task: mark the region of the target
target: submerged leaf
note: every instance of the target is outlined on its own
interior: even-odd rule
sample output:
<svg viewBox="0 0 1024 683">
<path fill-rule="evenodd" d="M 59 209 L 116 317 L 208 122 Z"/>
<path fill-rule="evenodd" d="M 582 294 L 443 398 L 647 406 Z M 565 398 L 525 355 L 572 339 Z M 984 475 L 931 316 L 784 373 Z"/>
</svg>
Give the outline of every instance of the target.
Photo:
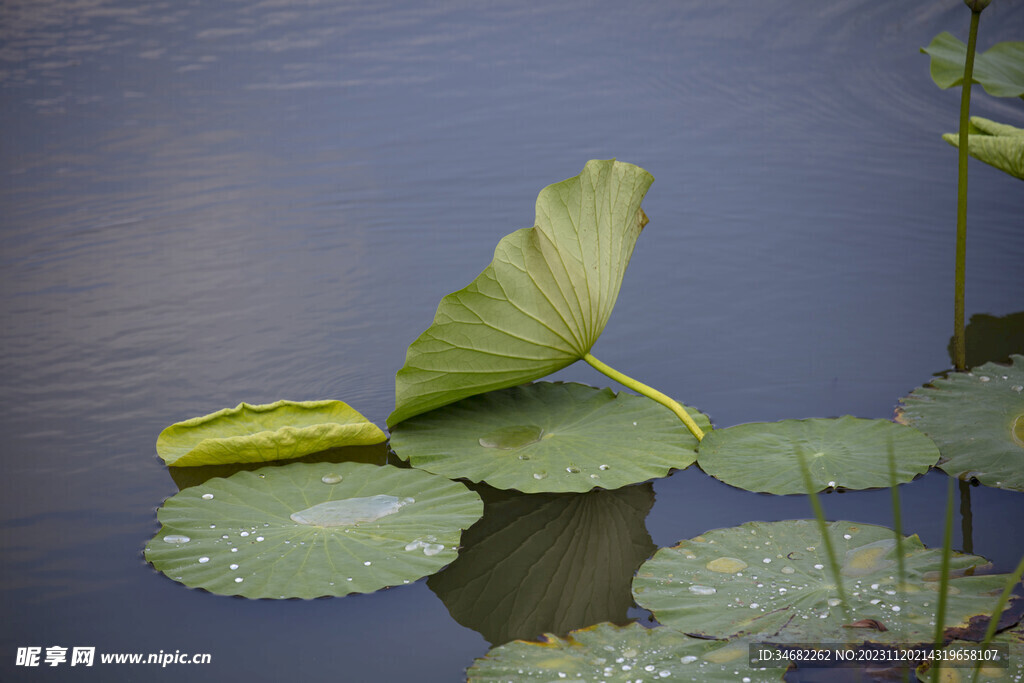
<svg viewBox="0 0 1024 683">
<path fill-rule="evenodd" d="M 565 639 L 549 636 L 546 643 L 517 641 L 492 649 L 485 657 L 475 660 L 468 672 L 469 683 L 505 683 L 509 681 L 541 681 L 578 680 L 620 682 L 633 681 L 695 681 L 703 683 L 734 682 L 759 683 L 782 680 L 786 668 L 751 668 L 748 662 L 749 642 L 742 640 L 726 642 L 691 638 L 667 628 L 647 629 L 635 623 L 622 627 L 603 623 L 584 629 L 574 631 Z"/>
<path fill-rule="evenodd" d="M 979 117 L 971 117 L 968 135 L 968 154 L 1019 179 L 1024 180 L 1024 129 L 998 123 Z M 943 139 L 955 147 L 959 147 L 959 135 L 953 133 L 943 134 Z"/>
<path fill-rule="evenodd" d="M 914 390 L 910 395 L 902 399 L 898 420 L 916 427 L 932 438 L 938 446 L 943 459 L 938 466 L 951 475 L 963 479 L 977 478 L 984 485 L 1024 492 L 1024 356 L 1013 354 L 1010 367 L 990 362 L 975 368 L 969 373 L 955 373 Z"/>
<path fill-rule="evenodd" d="M 580 175 L 542 189 L 536 202 L 536 226 L 511 233 L 498 242 L 492 262 L 468 287 L 443 297 L 432 324 L 409 348 L 405 363 L 396 376 L 396 408 L 387 421 L 391 427 L 408 418 L 476 394 L 520 384 L 545 376 L 574 362 L 590 351 L 610 316 L 637 238 L 647 219 L 639 205 L 654 178 L 644 170 L 629 164 L 610 160 L 588 162 Z"/>
<path fill-rule="evenodd" d="M 982 86 L 989 95 L 1000 97 L 1024 96 L 1024 42 L 1000 42 L 984 52 L 976 54 L 972 80 Z M 931 56 L 930 70 L 933 80 L 940 88 L 945 89 L 962 84 L 966 57 L 966 45 L 948 32 L 943 32 L 934 38 L 928 47 L 921 48 L 921 52 Z"/>
<path fill-rule="evenodd" d="M 648 398 L 572 383 L 540 382 L 474 396 L 408 420 L 393 428 L 391 446 L 397 455 L 416 467 L 449 477 L 488 482 L 491 486 L 528 492 L 584 492 L 596 487 L 612 489 L 666 475 L 672 469 L 683 469 L 695 461 L 697 441 L 673 414 Z M 710 427 L 709 419 L 691 408 L 690 414 L 701 426 Z"/>
<path fill-rule="evenodd" d="M 714 530 L 657 552 L 639 571 L 632 588 L 638 604 L 652 611 L 660 623 L 693 635 L 721 638 L 745 634 L 766 634 L 781 642 L 841 642 L 852 636 L 844 625 L 868 619 L 886 624 L 887 631 L 858 630 L 855 637 L 875 642 L 930 642 L 933 635 L 942 550 L 926 549 L 916 536 L 904 538 L 906 584 L 901 587 L 896 579 L 895 537 L 889 528 L 840 521 L 829 524 L 828 533 L 841 565 L 840 571 L 850 603 L 844 611 L 815 520 L 795 520 L 770 523 L 752 522 L 731 528 Z M 954 553 L 950 559 L 954 578 L 949 580 L 946 628 L 967 625 L 971 616 L 990 613 L 1006 580 L 1005 576 L 960 576 L 967 571 L 986 564 L 985 558 Z"/>
<path fill-rule="evenodd" d="M 428 580 L 428 586 L 440 597 L 456 621 L 481 633 L 494 646 L 515 639 L 532 639 L 547 633 L 562 635 L 571 630 L 604 621 L 625 623 L 633 603 L 630 587 L 635 570 L 656 549 L 645 526 L 645 519 L 654 502 L 653 486 L 648 485 L 579 494 L 526 494 L 482 491 L 486 507 L 483 519 L 463 535 L 462 548 L 454 563 Z"/>
<path fill-rule="evenodd" d="M 869 420 L 846 416 L 836 419 L 789 420 L 773 423 L 750 423 L 710 432 L 698 448 L 698 464 L 707 473 L 730 485 L 751 491 L 778 494 L 806 494 L 800 467 L 800 454 L 806 464 L 816 491 L 837 487 L 856 489 L 889 486 L 888 454 L 891 447 L 895 462 L 897 482 L 906 482 L 927 471 L 939 458 L 939 450 L 931 440 L 919 431 L 884 420 Z"/>
<path fill-rule="evenodd" d="M 255 598 L 310 598 L 372 592 L 385 587 L 405 584 L 437 571 L 455 558 L 462 531 L 481 517 L 483 504 L 478 496 L 460 484 L 416 470 L 351 463 L 292 464 L 238 473 L 226 479 L 214 479 L 176 494 L 157 513 L 163 528 L 146 546 L 146 559 L 167 576 L 190 587 L 199 587 L 214 593 Z"/>
<path fill-rule="evenodd" d="M 170 466 L 182 467 L 281 460 L 295 458 L 339 446 L 377 444 L 387 439 L 386 435 L 355 410 L 341 401 L 331 400 L 300 402 L 282 400 L 272 404 L 252 405 L 243 402 L 233 409 L 223 409 L 214 413 L 177 423 L 166 428 L 159 435 L 156 446 L 158 454 Z"/>
</svg>

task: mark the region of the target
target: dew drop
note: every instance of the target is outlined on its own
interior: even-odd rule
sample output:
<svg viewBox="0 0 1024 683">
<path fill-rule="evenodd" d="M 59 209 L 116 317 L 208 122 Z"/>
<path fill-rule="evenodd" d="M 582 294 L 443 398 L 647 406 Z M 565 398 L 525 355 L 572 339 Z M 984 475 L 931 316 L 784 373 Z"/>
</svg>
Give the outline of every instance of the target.
<svg viewBox="0 0 1024 683">
<path fill-rule="evenodd" d="M 745 562 L 739 559 L 728 557 L 722 557 L 711 561 L 706 564 L 706 568 L 712 571 L 720 573 L 727 573 L 732 574 L 740 571 L 748 566 Z"/>
<path fill-rule="evenodd" d="M 580 468 L 572 465 L 566 468 L 567 473 L 578 473 L 580 472 Z"/>
<path fill-rule="evenodd" d="M 239 567 L 239 565 L 237 564 L 232 564 L 228 567 L 232 570 L 237 570 Z"/>
<path fill-rule="evenodd" d="M 815 564 L 813 569 L 820 570 L 824 568 L 822 564 Z"/>
<path fill-rule="evenodd" d="M 237 547 L 235 548 L 231 548 L 231 552 L 233 553 L 238 552 L 238 548 Z"/>
<path fill-rule="evenodd" d="M 332 485 L 340 483 L 343 479 L 342 475 L 335 473 L 330 473 L 321 477 L 321 481 L 325 484 Z"/>
<path fill-rule="evenodd" d="M 654 672 L 656 668 L 654 665 L 646 665 L 643 670 L 650 672 Z"/>
<path fill-rule="evenodd" d="M 691 592 L 698 595 L 712 595 L 717 593 L 717 588 L 700 585 L 692 585 L 687 589 Z"/>
<path fill-rule="evenodd" d="M 482 447 L 503 450 L 512 450 L 526 446 L 539 441 L 543 435 L 543 429 L 533 425 L 519 425 L 499 428 L 479 438 L 478 442 Z"/>
<path fill-rule="evenodd" d="M 768 564 L 770 564 L 772 560 L 769 558 L 764 558 L 763 561 L 763 563 Z"/>
<path fill-rule="evenodd" d="M 547 477 L 547 474 L 544 470 L 533 473 L 533 478 L 537 480 L 541 480 Z"/>
<path fill-rule="evenodd" d="M 208 562 L 209 562 L 210 558 L 206 556 L 204 556 L 197 559 L 200 564 L 204 564 Z"/>
<path fill-rule="evenodd" d="M 236 583 L 240 583 L 243 582 L 244 579 L 241 577 L 236 577 L 235 580 Z"/>
<path fill-rule="evenodd" d="M 680 663 L 685 664 L 691 663 L 697 660 L 697 656 L 685 656 L 680 658 Z"/>
<path fill-rule="evenodd" d="M 599 466 L 599 470 L 606 471 L 611 468 L 610 467 L 610 466 L 606 464 L 603 464 Z"/>
<path fill-rule="evenodd" d="M 898 612 L 902 609 L 900 608 L 902 607 L 895 605 L 891 607 L 892 611 L 897 612 Z"/>
<path fill-rule="evenodd" d="M 795 569 L 793 567 L 789 566 L 785 566 L 780 569 L 781 573 L 786 574 L 793 574 L 795 573 Z"/>
<path fill-rule="evenodd" d="M 987 376 L 980 376 L 979 379 L 982 382 L 989 382 L 990 380 L 991 379 Z"/>
<path fill-rule="evenodd" d="M 202 495 L 202 499 L 206 500 L 210 500 L 214 498 L 214 495 L 210 493 L 207 493 Z"/>
<path fill-rule="evenodd" d="M 370 561 L 364 561 L 364 566 L 371 566 L 372 562 Z"/>
<path fill-rule="evenodd" d="M 172 544 L 181 544 L 190 542 L 191 539 L 188 536 L 179 534 L 170 534 L 172 535 L 167 535 L 163 538 L 164 542 Z"/>
<path fill-rule="evenodd" d="M 529 455 L 524 453 L 525 454 L 522 454 L 518 455 L 518 459 L 523 461 L 527 461 L 531 459 Z"/>
<path fill-rule="evenodd" d="M 394 496 L 381 494 L 375 496 L 328 501 L 291 514 L 290 518 L 297 523 L 321 527 L 353 526 L 363 523 L 368 523 L 396 513 L 403 507 L 414 501 L 410 498 L 400 499 Z"/>
<path fill-rule="evenodd" d="M 827 487 L 835 488 L 836 486 L 836 482 L 834 481 L 829 481 L 827 485 L 829 486 Z"/>
<path fill-rule="evenodd" d="M 831 607 L 835 607 L 841 604 L 841 600 L 837 598 L 832 598 L 828 599 L 827 604 Z"/>
<path fill-rule="evenodd" d="M 251 534 L 248 533 L 250 532 L 244 531 L 240 533 L 241 538 L 242 537 L 247 537 Z"/>
<path fill-rule="evenodd" d="M 848 540 L 852 539 L 852 535 L 848 534 L 844 534 L 844 539 Z"/>
<path fill-rule="evenodd" d="M 1020 392 L 1024 391 L 1024 386 L 1020 385 L 1016 385 L 1011 387 L 1013 391 L 1020 393 Z"/>
</svg>

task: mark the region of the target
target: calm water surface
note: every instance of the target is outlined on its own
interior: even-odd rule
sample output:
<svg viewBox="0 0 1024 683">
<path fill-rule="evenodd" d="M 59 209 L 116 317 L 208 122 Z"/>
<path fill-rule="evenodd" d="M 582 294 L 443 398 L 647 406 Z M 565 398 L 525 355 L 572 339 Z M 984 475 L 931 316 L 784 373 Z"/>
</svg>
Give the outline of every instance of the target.
<svg viewBox="0 0 1024 683">
<path fill-rule="evenodd" d="M 578 173 L 587 159 L 616 157 L 648 168 L 657 179 L 644 204 L 651 221 L 639 241 L 613 317 L 595 351 L 603 360 L 709 413 L 716 425 L 817 416 L 889 417 L 898 398 L 949 366 L 956 154 L 938 136 L 955 128 L 959 93 L 934 88 L 919 48 L 944 29 L 965 38 L 968 14 L 960 2 L 783 2 L 339 3 L 293 0 L 182 2 L 23 0 L 0 8 L 0 293 L 0 434 L 2 438 L 0 680 L 458 680 L 472 661 L 507 634 L 492 625 L 461 625 L 426 581 L 372 595 L 309 601 L 245 601 L 187 589 L 149 568 L 140 551 L 157 528 L 154 509 L 179 489 L 153 450 L 157 433 L 169 423 L 244 402 L 341 398 L 381 425 L 393 406 L 393 380 L 409 343 L 428 325 L 441 296 L 468 283 L 487 263 L 500 236 L 533 223 L 533 203 L 540 188 Z M 1019 181 L 972 161 L 967 313 L 1006 316 L 1024 310 L 1024 192 Z M 693 468 L 628 494 L 638 555 L 717 526 L 809 516 L 805 498 L 759 496 L 726 487 Z M 26 670 L 13 667 L 17 646 L 95 646 L 99 652 L 210 652 L 210 666 Z M 974 549 L 1008 572 L 1024 549 L 1022 494 L 973 489 Z M 939 544 L 945 479 L 935 472 L 903 488 L 906 532 Z M 888 491 L 826 496 L 829 517 L 889 525 Z M 981 47 L 1022 36 L 1024 4 L 996 0 L 981 20 Z M 1024 127 L 1024 106 L 976 92 L 973 113 Z M 590 368 L 573 366 L 557 378 L 606 385 Z M 548 612 L 543 591 L 524 597 Z"/>
</svg>

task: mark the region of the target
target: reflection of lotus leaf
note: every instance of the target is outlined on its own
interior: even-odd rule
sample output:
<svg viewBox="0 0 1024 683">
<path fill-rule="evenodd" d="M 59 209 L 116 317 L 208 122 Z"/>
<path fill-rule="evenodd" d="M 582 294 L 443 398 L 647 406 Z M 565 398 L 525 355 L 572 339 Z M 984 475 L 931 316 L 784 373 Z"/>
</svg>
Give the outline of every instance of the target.
<svg viewBox="0 0 1024 683">
<path fill-rule="evenodd" d="M 751 491 L 784 494 L 806 493 L 800 467 L 800 453 L 809 471 L 816 491 L 831 487 L 859 489 L 890 486 L 888 452 L 891 447 L 895 459 L 897 482 L 906 482 L 927 471 L 939 458 L 939 451 L 931 440 L 916 430 L 884 420 L 866 420 L 847 416 L 836 419 L 789 420 L 773 423 L 753 423 L 712 431 L 701 443 L 698 450 L 698 464 L 707 473 L 731 485 Z"/>
<path fill-rule="evenodd" d="M 516 639 L 532 639 L 547 633 L 564 634 L 571 630 L 603 621 L 625 623 L 633 600 L 629 589 L 634 572 L 656 548 L 645 527 L 645 518 L 655 499 L 650 484 L 582 494 L 524 494 L 484 489 L 485 516 L 463 535 L 461 552 L 453 564 L 428 580 L 428 585 L 446 605 L 456 621 L 481 633 L 493 645 Z"/>
<path fill-rule="evenodd" d="M 692 638 L 668 628 L 647 629 L 635 623 L 624 627 L 604 623 L 572 632 L 564 639 L 552 636 L 544 643 L 517 641 L 492 649 L 484 658 L 477 659 L 468 671 L 469 683 L 520 681 L 542 681 L 546 683 L 559 680 L 615 681 L 695 681 L 711 683 L 744 681 L 754 683 L 782 680 L 785 668 L 751 669 L 748 663 L 749 642 L 744 640 L 725 642 Z"/>
<path fill-rule="evenodd" d="M 334 447 L 380 443 L 388 438 L 381 430 L 345 403 L 333 400 L 300 402 L 283 400 L 272 404 L 256 405 L 242 403 L 233 409 L 226 409 L 171 425 L 162 431 L 157 440 L 157 452 L 169 466 L 183 467 L 251 462 L 263 462 L 296 458 Z"/>
<path fill-rule="evenodd" d="M 536 226 L 511 233 L 498 242 L 491 264 L 467 287 L 442 298 L 432 325 L 410 345 L 405 363 L 396 376 L 396 408 L 387 420 L 389 427 L 413 416 L 470 396 L 516 385 L 546 376 L 582 358 L 592 348 L 611 314 L 636 241 L 647 219 L 639 205 L 654 178 L 640 167 L 610 160 L 588 162 L 580 175 L 542 189 L 536 202 Z"/>
<path fill-rule="evenodd" d="M 186 489 L 168 500 L 157 514 L 163 528 L 147 545 L 146 558 L 159 570 L 176 581 L 216 593 L 256 598 L 319 597 L 372 592 L 384 587 L 405 584 L 437 571 L 455 558 L 462 530 L 469 527 L 482 513 L 482 500 L 462 485 L 421 471 L 352 463 L 297 463 L 240 472 L 226 479 L 214 479 Z"/>
<path fill-rule="evenodd" d="M 836 554 L 849 603 L 847 612 L 841 604 L 818 527 L 812 519 L 769 523 L 753 522 L 726 529 L 719 529 L 659 551 L 641 567 L 632 587 L 638 603 L 652 611 L 660 623 L 693 635 L 719 638 L 745 634 L 777 634 L 773 639 L 791 642 L 842 642 L 852 637 L 875 642 L 930 642 L 933 636 L 941 551 L 926 549 L 915 535 L 904 539 L 906 583 L 901 587 L 896 576 L 895 539 L 890 528 L 836 521 L 827 527 Z M 964 626 L 973 615 L 990 614 L 1006 580 L 1006 576 L 961 576 L 966 572 L 987 562 L 981 557 L 953 553 L 950 564 L 953 573 L 948 594 L 946 628 Z M 854 636 L 844 625 L 864 620 L 875 620 L 889 630 L 858 629 Z M 733 563 L 727 571 L 713 565 L 728 557 Z"/>
<path fill-rule="evenodd" d="M 596 487 L 612 489 L 666 475 L 672 469 L 683 469 L 695 461 L 697 441 L 671 411 L 648 398 L 572 383 L 540 382 L 475 396 L 404 421 L 392 430 L 391 446 L 398 456 L 419 468 L 451 478 L 464 478 L 474 482 L 485 481 L 494 487 L 528 492 L 584 492 Z M 691 408 L 690 414 L 705 430 L 711 425 L 706 417 Z"/>
<path fill-rule="evenodd" d="M 919 429 L 930 436 L 938 446 L 943 459 L 938 466 L 951 475 L 964 479 L 974 477 L 987 486 L 1024 491 L 1024 370 L 1024 356 L 1014 355 L 1010 366 L 988 363 L 975 368 L 969 373 L 952 373 L 944 379 L 936 379 L 929 385 L 916 389 L 901 401 L 903 405 L 898 420 Z"/>
</svg>

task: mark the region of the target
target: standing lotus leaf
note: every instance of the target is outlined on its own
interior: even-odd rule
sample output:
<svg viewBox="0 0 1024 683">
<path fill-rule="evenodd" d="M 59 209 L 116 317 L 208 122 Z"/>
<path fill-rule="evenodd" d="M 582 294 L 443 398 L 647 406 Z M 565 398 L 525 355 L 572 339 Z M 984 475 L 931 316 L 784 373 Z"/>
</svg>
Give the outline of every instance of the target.
<svg viewBox="0 0 1024 683">
<path fill-rule="evenodd" d="M 497 244 L 492 262 L 470 285 L 443 298 L 431 326 L 410 345 L 404 365 L 396 375 L 396 408 L 387 421 L 391 427 L 408 418 L 473 395 L 521 384 L 548 375 L 584 357 L 591 349 L 611 315 L 634 245 L 647 219 L 639 205 L 654 177 L 639 167 L 611 160 L 588 162 L 580 175 L 542 189 L 536 202 L 536 225 L 509 234 Z"/>
<path fill-rule="evenodd" d="M 877 642 L 932 642 L 943 550 L 925 548 L 916 535 L 902 539 L 906 580 L 901 586 L 897 576 L 896 544 L 893 530 L 877 526 L 840 521 L 830 523 L 826 529 L 836 553 L 849 604 L 842 603 L 815 520 L 792 520 L 768 523 L 752 522 L 735 527 L 715 530 L 660 550 L 640 568 L 632 588 L 638 604 L 652 611 L 660 623 L 694 636 L 721 638 L 760 633 L 780 642 L 843 642 L 850 640 Z M 951 573 L 945 622 L 946 629 L 967 626 L 971 617 L 991 613 L 1006 581 L 1005 575 L 964 576 L 988 563 L 983 557 L 953 553 L 950 562 Z"/>
<path fill-rule="evenodd" d="M 515 641 L 493 649 L 484 657 L 476 660 L 468 671 L 468 683 L 544 682 L 581 680 L 617 682 L 636 681 L 693 681 L 701 683 L 761 683 L 783 680 L 785 668 L 751 668 L 748 663 L 749 641 L 740 640 L 725 642 L 692 638 L 668 628 L 647 629 L 635 623 L 623 627 L 602 623 L 595 626 L 571 632 L 565 639 L 548 636 L 545 642 Z"/>
<path fill-rule="evenodd" d="M 383 442 L 387 437 L 379 428 L 345 403 L 335 400 L 299 402 L 282 400 L 272 404 L 252 405 L 243 402 L 233 409 L 226 409 L 171 425 L 160 433 L 156 446 L 158 454 L 169 466 L 182 467 L 225 464 L 263 462 L 295 458 L 340 446 L 370 445 Z"/>
<path fill-rule="evenodd" d="M 1024 129 L 1018 128 L 979 117 L 970 117 L 968 136 L 968 151 L 970 155 L 1015 177 L 1024 180 Z M 959 135 L 951 133 L 943 134 L 943 139 L 955 147 L 959 147 Z"/>
<path fill-rule="evenodd" d="M 165 575 L 188 586 L 220 594 L 259 598 L 310 598 L 372 592 L 385 587 L 406 584 L 435 572 L 455 559 L 462 532 L 482 516 L 481 498 L 461 484 L 417 470 L 355 463 L 296 463 L 237 473 L 225 479 L 215 478 L 170 497 L 157 513 L 162 528 L 146 547 L 145 558 Z"/>
<path fill-rule="evenodd" d="M 998 97 L 1024 97 L 1024 41 L 998 43 L 984 52 L 975 55 L 972 81 L 982 84 L 987 94 Z M 921 48 L 921 52 L 930 55 L 930 72 L 933 80 L 940 88 L 945 89 L 962 84 L 968 46 L 948 32 L 943 32 L 934 38 L 928 47 Z"/>
<path fill-rule="evenodd" d="M 939 458 L 939 450 L 929 438 L 917 430 L 885 420 L 869 420 L 845 416 L 837 419 L 788 420 L 774 423 L 750 423 L 710 432 L 700 445 L 698 452 L 698 465 L 707 473 L 730 485 L 751 491 L 783 495 L 806 493 L 801 471 L 801 454 L 806 464 L 816 491 L 831 488 L 861 489 L 890 486 L 888 457 L 891 450 L 896 466 L 897 482 L 906 482 L 927 471 Z"/>
<path fill-rule="evenodd" d="M 939 467 L 951 475 L 964 479 L 976 478 L 984 485 L 1024 492 L 1024 356 L 1012 355 L 1010 366 L 988 363 L 975 368 L 969 373 L 954 373 L 915 390 L 901 401 L 903 405 L 896 419 L 919 429 L 935 441 L 942 456 Z"/>
<path fill-rule="evenodd" d="M 494 487 L 525 492 L 584 492 L 596 487 L 612 489 L 666 475 L 672 469 L 683 469 L 695 461 L 697 440 L 673 414 L 648 398 L 572 383 L 541 382 L 477 395 L 412 418 L 394 427 L 390 444 L 397 455 L 414 466 L 445 477 L 484 481 Z M 690 408 L 691 418 L 708 429 L 711 425 L 706 416 Z"/>
</svg>

